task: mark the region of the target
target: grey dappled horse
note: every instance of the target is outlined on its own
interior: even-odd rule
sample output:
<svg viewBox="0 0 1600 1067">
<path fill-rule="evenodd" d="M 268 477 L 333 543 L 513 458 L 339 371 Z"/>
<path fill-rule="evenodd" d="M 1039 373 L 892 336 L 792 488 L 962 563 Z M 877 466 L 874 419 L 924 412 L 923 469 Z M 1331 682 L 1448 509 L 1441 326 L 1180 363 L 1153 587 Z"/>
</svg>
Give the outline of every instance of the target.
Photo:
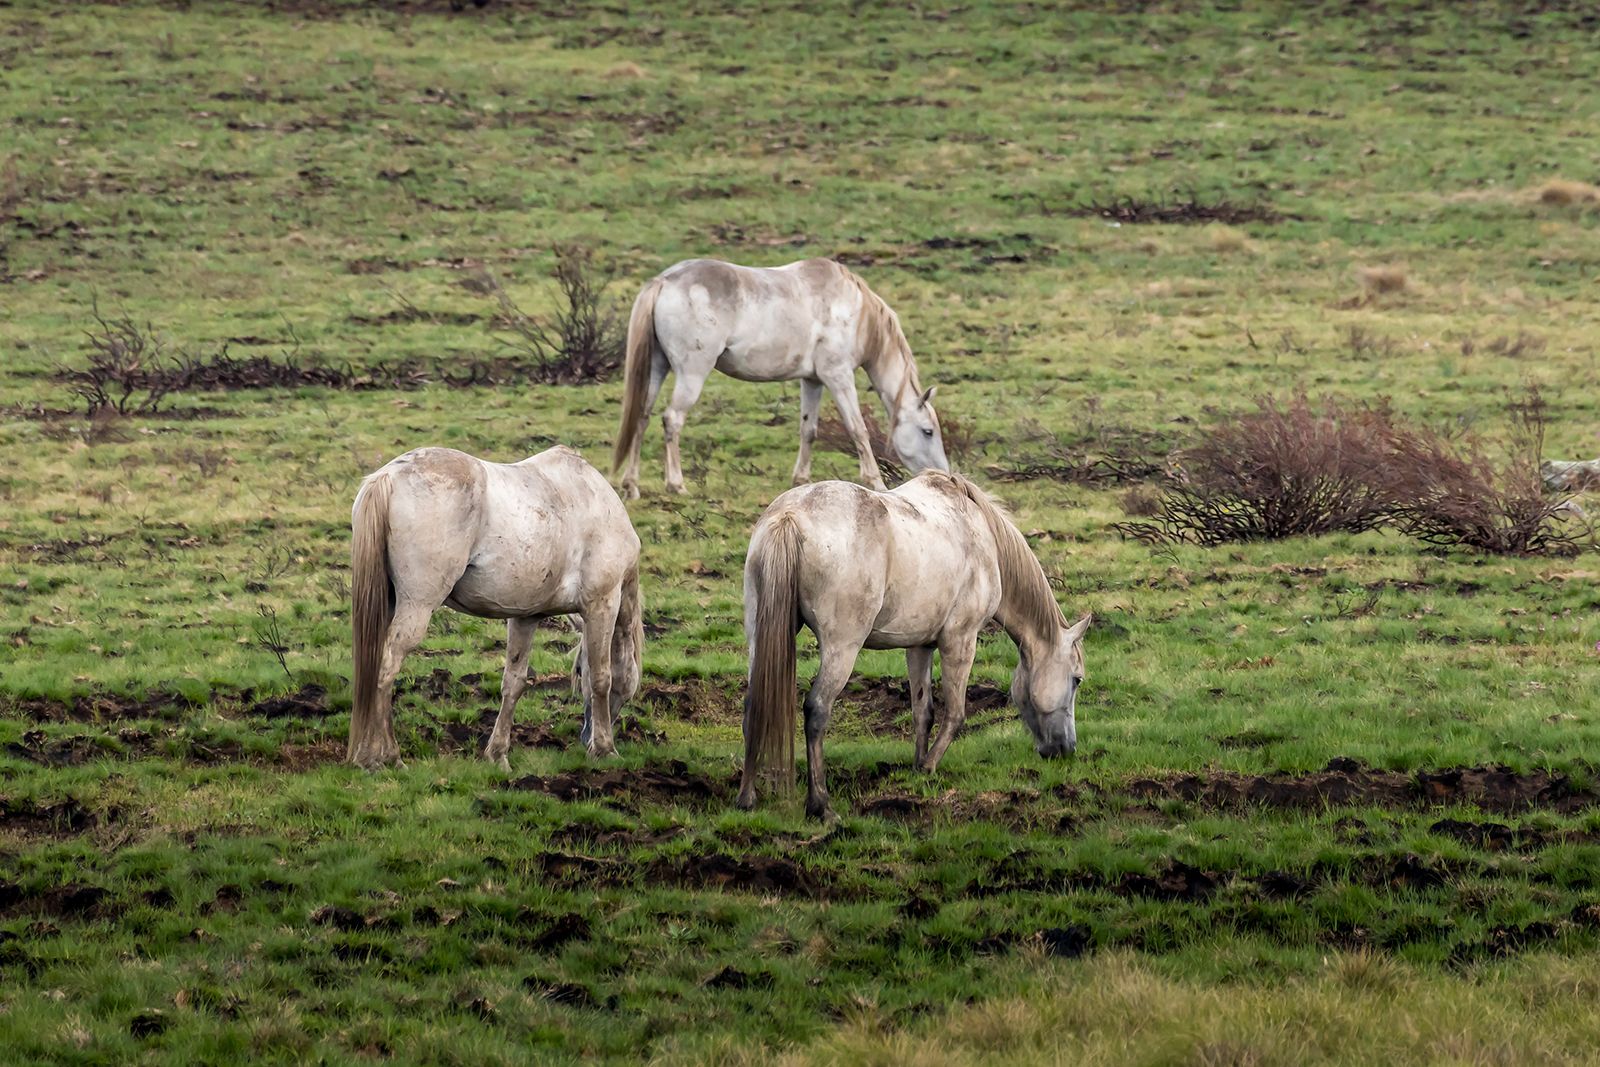
<svg viewBox="0 0 1600 1067">
<path fill-rule="evenodd" d="M 804 704 L 808 772 L 807 813 L 816 816 L 829 813 L 821 743 L 835 702 L 862 648 L 906 648 L 918 767 L 934 771 L 965 718 L 965 692 L 980 629 L 991 617 L 998 621 L 1020 650 L 1010 693 L 1041 757 L 1063 756 L 1076 748 L 1075 696 L 1084 675 L 1083 639 L 1091 617 L 1068 624 L 1054 598 L 1043 569 L 1010 518 L 981 489 L 955 474 L 927 472 L 884 494 L 848 482 L 828 481 L 789 490 L 772 502 L 753 530 L 745 570 L 745 628 L 749 650 L 749 678 L 744 723 L 745 753 L 739 806 L 753 806 L 758 773 L 770 769 L 784 789 L 792 782 L 796 676 L 796 633 L 803 624 L 818 638 L 819 668 Z M 933 651 L 941 655 L 944 710 L 931 748 Z"/>
<path fill-rule="evenodd" d="M 633 306 L 627 338 L 624 403 L 613 462 L 614 470 L 624 467 L 623 491 L 630 499 L 638 496 L 639 449 L 645 425 L 669 370 L 676 380 L 664 417 L 666 488 L 684 493 L 678 440 L 685 420 L 713 369 L 744 381 L 801 381 L 800 451 L 793 473 L 794 484 L 808 482 L 823 388 L 829 391 L 858 452 L 861 481 L 881 490 L 885 487 L 870 445 L 855 386 L 855 370 L 864 368 L 887 413 L 889 442 L 911 470 L 949 470 L 932 401 L 934 388 L 921 388 L 914 359 L 894 312 L 854 272 L 828 259 L 811 259 L 773 268 L 752 268 L 709 259 L 694 259 L 669 267 L 644 287 Z"/>
<path fill-rule="evenodd" d="M 500 710 L 484 755 L 506 769 L 514 706 L 526 687 L 527 665 L 537 620 L 562 613 L 580 616 L 582 637 L 576 666 L 584 695 L 583 742 L 595 757 L 614 753 L 613 714 L 638 689 L 643 636 L 638 571 L 640 543 L 619 497 L 604 477 L 572 449 L 558 446 L 515 464 L 492 463 L 448 448 L 421 448 L 400 456 L 364 480 L 353 505 L 352 563 L 354 696 L 347 760 L 371 769 L 400 759 L 392 723 L 393 686 L 405 656 L 421 641 L 432 613 L 442 604 L 479 617 L 507 619 L 507 653 Z"/>
</svg>

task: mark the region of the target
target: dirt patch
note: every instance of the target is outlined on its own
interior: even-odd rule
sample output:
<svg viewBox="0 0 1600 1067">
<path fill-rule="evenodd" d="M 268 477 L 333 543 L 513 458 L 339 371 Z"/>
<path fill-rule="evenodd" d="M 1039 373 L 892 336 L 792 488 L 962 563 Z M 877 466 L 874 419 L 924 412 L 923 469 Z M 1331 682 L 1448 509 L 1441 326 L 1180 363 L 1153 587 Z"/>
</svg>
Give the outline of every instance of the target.
<svg viewBox="0 0 1600 1067">
<path fill-rule="evenodd" d="M 53 738 L 42 730 L 27 730 L 18 742 L 7 743 L 2 751 L 7 755 L 50 768 L 77 766 L 96 760 L 182 759 L 201 765 L 252 763 L 297 772 L 344 759 L 345 747 L 343 740 L 331 737 L 309 743 L 286 743 L 268 753 L 250 751 L 234 738 L 215 739 L 192 736 L 175 727 L 156 733 L 135 727 L 125 727 L 109 735 L 79 734 Z"/>
<path fill-rule="evenodd" d="M 38 836 L 69 837 L 89 831 L 99 824 L 99 817 L 73 798 L 52 802 L 41 802 L 37 800 L 14 800 L 0 798 L 0 831 Z"/>
<path fill-rule="evenodd" d="M 314 684 L 307 684 L 291 696 L 275 697 L 253 703 L 246 710 L 246 714 L 270 719 L 289 718 L 322 719 L 330 714 L 326 701 L 327 693 L 324 687 Z"/>
<path fill-rule="evenodd" d="M 645 767 L 634 770 L 623 768 L 587 768 L 546 776 L 529 776 L 507 783 L 505 788 L 543 793 L 566 802 L 588 799 L 605 799 L 619 802 L 624 807 L 637 803 L 664 805 L 675 804 L 706 804 L 727 799 L 730 793 L 729 784 L 692 771 L 679 759 L 658 767 Z"/>
<path fill-rule="evenodd" d="M 764 893 L 775 893 L 813 897 L 818 895 L 819 886 L 805 870 L 792 861 L 777 857 L 754 855 L 739 857 L 719 853 L 659 863 L 652 870 L 651 881 L 669 879 L 684 886 Z"/>
<path fill-rule="evenodd" d="M 121 911 L 110 898 L 110 892 L 103 887 L 70 883 L 34 890 L 6 881 L 0 881 L 0 918 L 32 916 L 80 920 L 113 918 Z"/>
<path fill-rule="evenodd" d="M 635 703 L 665 717 L 689 723 L 742 723 L 742 705 L 740 701 L 712 683 L 701 679 L 691 679 L 680 683 L 669 682 L 645 684 L 635 698 Z"/>
<path fill-rule="evenodd" d="M 831 258 L 848 267 L 870 267 L 892 264 L 911 271 L 928 272 L 953 268 L 970 272 L 1004 264 L 1020 264 L 1049 260 L 1058 253 L 1059 248 L 1039 241 L 1031 234 L 1021 232 L 991 236 L 969 235 L 943 235 L 912 243 L 838 252 Z"/>
<path fill-rule="evenodd" d="M 1169 199 L 1142 199 L 1129 196 L 1101 201 L 1083 200 L 1058 208 L 1046 209 L 1045 214 L 1072 217 L 1096 217 L 1124 224 L 1201 224 L 1220 223 L 1230 225 L 1250 223 L 1276 223 L 1299 218 L 1263 204 L 1234 202 L 1223 196 L 1208 200 L 1191 193 L 1175 195 Z"/>
<path fill-rule="evenodd" d="M 75 722 L 84 723 L 129 720 L 170 719 L 198 705 L 174 693 L 156 691 L 140 697 L 130 697 L 100 692 L 76 696 L 67 701 L 45 698 L 28 698 L 16 701 L 14 707 L 16 712 L 34 722 Z"/>
<path fill-rule="evenodd" d="M 1569 813 L 1600 804 L 1600 794 L 1594 786 L 1580 786 L 1567 776 L 1541 771 L 1519 773 L 1498 765 L 1406 773 L 1371 770 L 1350 759 L 1335 759 L 1322 771 L 1302 775 L 1280 774 L 1250 776 L 1225 773 L 1134 780 L 1125 789 L 1125 794 L 1142 799 L 1176 799 L 1212 807 L 1260 806 L 1305 809 L 1341 805 L 1419 806 L 1462 804 L 1499 812 L 1540 809 Z"/>
<path fill-rule="evenodd" d="M 871 734 L 899 736 L 903 731 L 898 722 L 904 717 L 909 717 L 911 709 L 908 682 L 900 678 L 853 678 L 840 694 L 839 702 L 862 710 Z M 993 685 L 981 682 L 968 685 L 966 692 L 966 713 L 968 718 L 1007 708 L 1009 704 L 1009 693 Z M 942 687 L 936 683 L 934 687 L 935 720 L 944 706 Z"/>
</svg>

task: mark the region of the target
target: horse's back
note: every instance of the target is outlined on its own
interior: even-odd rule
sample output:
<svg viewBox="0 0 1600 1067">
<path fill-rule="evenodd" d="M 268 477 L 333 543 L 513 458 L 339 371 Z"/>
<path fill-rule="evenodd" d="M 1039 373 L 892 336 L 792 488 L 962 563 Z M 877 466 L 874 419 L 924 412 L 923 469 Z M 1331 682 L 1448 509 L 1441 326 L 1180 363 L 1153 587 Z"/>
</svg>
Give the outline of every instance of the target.
<svg viewBox="0 0 1600 1067">
<path fill-rule="evenodd" d="M 801 539 L 800 574 L 802 612 L 812 626 L 834 624 L 868 630 L 867 647 L 901 647 L 932 642 L 948 625 L 970 626 L 990 616 L 998 605 L 999 578 L 994 549 L 981 516 L 955 480 L 935 474 L 919 477 L 890 493 L 878 493 L 850 482 L 826 481 L 789 490 L 773 501 L 752 538 L 751 553 L 781 514 L 797 525 Z"/>
</svg>

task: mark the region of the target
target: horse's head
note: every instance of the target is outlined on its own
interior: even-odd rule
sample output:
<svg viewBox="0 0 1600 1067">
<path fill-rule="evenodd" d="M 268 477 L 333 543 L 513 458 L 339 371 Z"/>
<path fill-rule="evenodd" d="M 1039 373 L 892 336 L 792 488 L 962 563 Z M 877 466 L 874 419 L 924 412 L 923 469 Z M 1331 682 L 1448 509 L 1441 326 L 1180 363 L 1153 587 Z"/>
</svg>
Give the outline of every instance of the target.
<svg viewBox="0 0 1600 1067">
<path fill-rule="evenodd" d="M 891 442 L 896 453 L 913 474 L 928 469 L 949 471 L 950 467 L 943 446 L 938 419 L 932 403 L 936 387 L 930 387 L 920 394 L 908 389 L 898 401 Z"/>
<path fill-rule="evenodd" d="M 1086 615 L 1073 625 L 1057 628 L 1051 644 L 1020 661 L 1012 683 L 1011 696 L 1033 738 L 1037 753 L 1045 759 L 1070 755 L 1076 748 L 1075 697 L 1084 676 L 1083 638 L 1093 618 Z"/>
</svg>

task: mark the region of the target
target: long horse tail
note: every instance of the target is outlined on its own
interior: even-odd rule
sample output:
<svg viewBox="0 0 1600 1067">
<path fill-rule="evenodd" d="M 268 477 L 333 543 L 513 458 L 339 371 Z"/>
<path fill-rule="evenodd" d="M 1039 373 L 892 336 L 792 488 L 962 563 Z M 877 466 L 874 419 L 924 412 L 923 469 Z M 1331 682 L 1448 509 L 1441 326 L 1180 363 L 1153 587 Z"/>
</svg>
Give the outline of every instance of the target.
<svg viewBox="0 0 1600 1067">
<path fill-rule="evenodd" d="M 792 515 L 785 513 L 777 515 L 766 528 L 764 537 L 749 559 L 746 582 L 746 598 L 755 597 L 755 611 L 748 636 L 750 643 L 749 676 L 745 710 L 745 779 L 752 782 L 764 768 L 776 781 L 776 791 L 788 794 L 794 787 L 794 739 L 796 720 L 796 635 L 800 624 L 799 593 L 800 531 Z"/>
<path fill-rule="evenodd" d="M 655 343 L 654 315 L 657 298 L 663 283 L 659 276 L 648 283 L 636 299 L 630 316 L 625 351 L 624 393 L 621 419 L 613 456 L 613 475 L 621 467 L 635 446 L 642 431 L 641 421 Z"/>
<path fill-rule="evenodd" d="M 353 658 L 353 707 L 347 758 L 353 759 L 359 743 L 381 725 L 377 721 L 378 680 L 386 641 L 395 610 L 388 556 L 389 517 L 392 483 L 388 475 L 381 471 L 365 480 L 357 496 L 352 523 L 351 567 Z"/>
</svg>

